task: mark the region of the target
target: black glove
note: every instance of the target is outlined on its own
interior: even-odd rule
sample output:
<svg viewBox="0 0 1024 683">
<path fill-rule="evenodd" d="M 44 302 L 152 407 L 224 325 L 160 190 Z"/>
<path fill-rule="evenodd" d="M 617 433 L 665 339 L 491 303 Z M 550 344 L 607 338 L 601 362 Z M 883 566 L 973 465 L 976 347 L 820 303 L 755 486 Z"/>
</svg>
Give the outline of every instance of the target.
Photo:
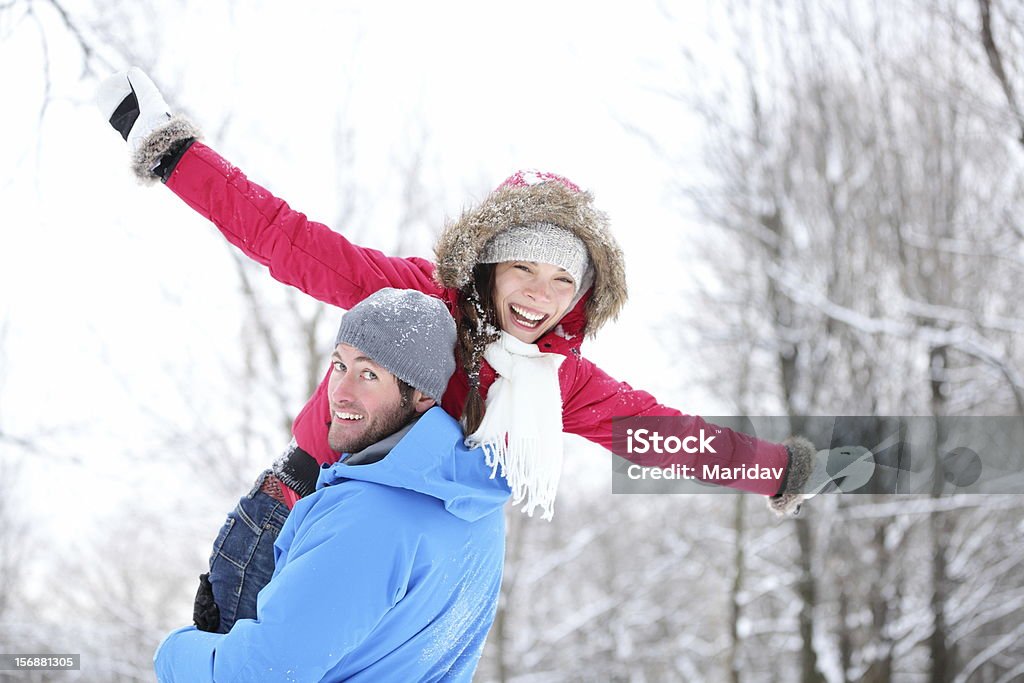
<svg viewBox="0 0 1024 683">
<path fill-rule="evenodd" d="M 218 632 L 220 624 L 220 612 L 215 600 L 208 572 L 200 575 L 200 585 L 197 591 L 194 604 L 193 615 L 194 624 L 199 630 L 214 633 Z"/>
</svg>

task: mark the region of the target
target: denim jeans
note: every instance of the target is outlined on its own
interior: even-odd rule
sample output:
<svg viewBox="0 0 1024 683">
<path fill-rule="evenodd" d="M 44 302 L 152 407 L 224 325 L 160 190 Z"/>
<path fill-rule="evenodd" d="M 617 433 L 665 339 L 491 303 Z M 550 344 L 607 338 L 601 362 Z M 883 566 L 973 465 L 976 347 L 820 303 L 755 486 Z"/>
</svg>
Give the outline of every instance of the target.
<svg viewBox="0 0 1024 683">
<path fill-rule="evenodd" d="M 249 493 L 241 498 L 236 507 L 228 516 L 216 539 L 210 559 L 210 581 L 221 618 L 219 632 L 225 634 L 238 619 L 255 618 L 257 594 L 269 582 L 274 570 L 274 544 L 289 513 L 287 506 L 275 500 L 259 489 L 270 470 L 266 470 L 258 478 Z"/>
</svg>

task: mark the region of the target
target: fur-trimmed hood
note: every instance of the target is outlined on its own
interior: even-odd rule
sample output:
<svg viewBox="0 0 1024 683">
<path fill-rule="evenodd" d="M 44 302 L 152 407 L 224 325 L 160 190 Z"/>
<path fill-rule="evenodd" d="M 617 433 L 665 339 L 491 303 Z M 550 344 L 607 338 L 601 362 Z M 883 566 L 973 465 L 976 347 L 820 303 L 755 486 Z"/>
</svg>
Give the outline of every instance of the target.
<svg viewBox="0 0 1024 683">
<path fill-rule="evenodd" d="M 475 207 L 464 211 L 460 218 L 447 224 L 435 245 L 436 269 L 433 277 L 442 286 L 459 290 L 467 284 L 487 242 L 496 235 L 513 227 L 538 223 L 548 223 L 567 229 L 579 237 L 586 245 L 594 277 L 591 293 L 585 305 L 586 321 L 583 332 L 592 336 L 605 323 L 617 317 L 627 298 L 623 253 L 610 232 L 608 216 L 594 208 L 592 195 L 553 174 L 541 174 L 545 181 L 533 184 L 505 182 Z M 522 178 L 521 173 L 512 178 Z"/>
</svg>

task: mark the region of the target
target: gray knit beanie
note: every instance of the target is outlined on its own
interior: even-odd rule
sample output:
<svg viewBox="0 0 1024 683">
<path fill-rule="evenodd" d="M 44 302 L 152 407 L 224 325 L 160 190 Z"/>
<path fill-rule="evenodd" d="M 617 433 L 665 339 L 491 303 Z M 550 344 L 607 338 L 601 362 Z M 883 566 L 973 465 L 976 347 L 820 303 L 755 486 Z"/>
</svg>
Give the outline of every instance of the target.
<svg viewBox="0 0 1024 683">
<path fill-rule="evenodd" d="M 577 292 L 582 288 L 589 269 L 588 251 L 583 241 L 569 230 L 547 223 L 536 223 L 529 225 L 516 226 L 498 234 L 487 243 L 481 253 L 479 263 L 498 263 L 510 261 L 531 261 L 551 264 L 565 269 L 573 278 Z"/>
<path fill-rule="evenodd" d="M 454 348 L 456 341 L 456 328 L 452 316 L 442 301 L 415 290 L 385 288 L 374 293 L 343 314 L 335 344 L 346 343 L 358 349 L 387 371 L 439 403 L 455 368 Z"/>
</svg>

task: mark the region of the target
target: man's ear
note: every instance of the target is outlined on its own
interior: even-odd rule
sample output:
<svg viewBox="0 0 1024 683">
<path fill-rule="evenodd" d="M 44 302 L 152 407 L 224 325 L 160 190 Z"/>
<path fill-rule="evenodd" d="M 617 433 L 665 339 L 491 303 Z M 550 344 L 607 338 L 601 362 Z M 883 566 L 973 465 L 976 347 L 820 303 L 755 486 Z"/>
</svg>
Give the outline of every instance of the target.
<svg viewBox="0 0 1024 683">
<path fill-rule="evenodd" d="M 413 404 L 416 412 L 421 414 L 425 412 L 436 404 L 435 400 L 418 390 L 414 390 L 413 397 Z"/>
</svg>

